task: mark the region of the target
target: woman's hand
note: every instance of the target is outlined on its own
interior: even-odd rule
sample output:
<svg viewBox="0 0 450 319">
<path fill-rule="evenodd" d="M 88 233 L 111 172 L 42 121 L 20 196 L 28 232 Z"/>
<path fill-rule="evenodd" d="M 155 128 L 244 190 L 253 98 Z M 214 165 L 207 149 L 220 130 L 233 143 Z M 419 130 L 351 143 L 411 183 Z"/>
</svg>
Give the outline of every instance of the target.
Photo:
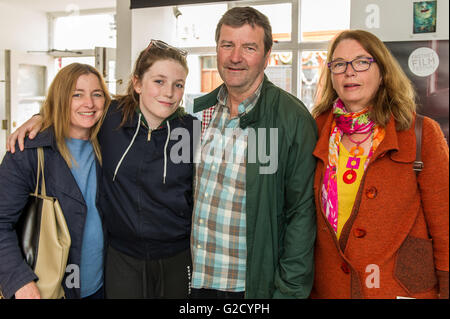
<svg viewBox="0 0 450 319">
<path fill-rule="evenodd" d="M 15 145 L 18 140 L 20 150 L 23 151 L 24 147 L 24 140 L 27 133 L 29 138 L 32 139 L 37 135 L 42 126 L 42 115 L 35 115 L 32 117 L 18 128 L 10 135 L 8 136 L 6 145 L 6 149 L 12 153 L 15 153 Z"/>
<path fill-rule="evenodd" d="M 41 299 L 40 293 L 38 288 L 35 282 L 34 281 L 27 284 L 21 288 L 16 291 L 15 296 L 16 299 Z"/>
</svg>

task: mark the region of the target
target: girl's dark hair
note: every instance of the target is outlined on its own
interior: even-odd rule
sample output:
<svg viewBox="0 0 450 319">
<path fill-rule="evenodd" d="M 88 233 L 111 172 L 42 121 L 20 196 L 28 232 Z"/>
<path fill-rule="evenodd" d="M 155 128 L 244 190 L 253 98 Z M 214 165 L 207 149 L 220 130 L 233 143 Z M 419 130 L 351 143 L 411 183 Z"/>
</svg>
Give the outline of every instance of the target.
<svg viewBox="0 0 450 319">
<path fill-rule="evenodd" d="M 116 95 L 115 97 L 118 101 L 119 107 L 122 111 L 123 115 L 120 126 L 123 126 L 126 122 L 131 120 L 137 107 L 139 106 L 139 94 L 135 92 L 133 80 L 142 81 L 144 75 L 155 62 L 162 60 L 173 60 L 181 64 L 188 73 L 188 68 L 186 58 L 181 51 L 171 47 L 161 48 L 150 44 L 145 50 L 141 51 L 137 60 L 136 61 L 134 69 L 129 81 L 126 94 L 122 95 Z"/>
</svg>

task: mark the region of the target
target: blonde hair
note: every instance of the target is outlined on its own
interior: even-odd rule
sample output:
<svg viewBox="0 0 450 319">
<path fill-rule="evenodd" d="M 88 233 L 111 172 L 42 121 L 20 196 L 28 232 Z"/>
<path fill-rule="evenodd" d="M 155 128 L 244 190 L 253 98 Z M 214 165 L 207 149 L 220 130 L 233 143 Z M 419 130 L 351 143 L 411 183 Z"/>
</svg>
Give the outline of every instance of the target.
<svg viewBox="0 0 450 319">
<path fill-rule="evenodd" d="M 119 108 L 122 108 L 123 117 L 120 126 L 122 126 L 128 121 L 132 119 L 136 109 L 139 105 L 139 94 L 135 91 L 133 79 L 140 81 L 142 81 L 144 75 L 153 64 L 161 60 L 172 60 L 179 63 L 186 71 L 188 74 L 188 67 L 186 57 L 178 49 L 171 47 L 161 48 L 155 45 L 150 44 L 147 48 L 140 53 L 136 61 L 135 66 L 130 78 L 127 89 L 126 94 L 114 96 L 118 101 Z"/>
<path fill-rule="evenodd" d="M 374 99 L 370 115 L 371 119 L 380 126 L 385 127 L 389 121 L 392 114 L 396 122 L 396 126 L 397 130 L 405 130 L 411 127 L 416 107 L 415 99 L 416 95 L 415 91 L 410 81 L 398 63 L 384 43 L 371 33 L 361 30 L 346 30 L 337 35 L 332 41 L 329 46 L 327 60 L 323 66 L 316 94 L 316 104 L 312 110 L 313 117 L 316 117 L 332 108 L 333 103 L 339 97 L 333 88 L 331 79 L 332 75 L 326 64 L 331 61 L 335 50 L 340 42 L 347 39 L 351 39 L 356 41 L 375 59 L 380 71 L 382 82 Z"/>
<path fill-rule="evenodd" d="M 91 141 L 96 156 L 100 163 L 102 163 L 100 148 L 97 138 L 98 133 L 105 117 L 111 100 L 107 87 L 100 73 L 93 67 L 87 64 L 73 63 L 61 69 L 55 77 L 49 88 L 47 96 L 41 111 L 43 125 L 40 132 L 51 127 L 54 132 L 57 146 L 60 153 L 70 168 L 71 167 L 73 158 L 66 144 L 65 139 L 69 137 L 71 121 L 71 105 L 72 95 L 75 89 L 78 78 L 82 75 L 94 74 L 98 79 L 105 96 L 105 104 L 102 116 L 98 122 L 91 128 L 89 140 Z"/>
</svg>

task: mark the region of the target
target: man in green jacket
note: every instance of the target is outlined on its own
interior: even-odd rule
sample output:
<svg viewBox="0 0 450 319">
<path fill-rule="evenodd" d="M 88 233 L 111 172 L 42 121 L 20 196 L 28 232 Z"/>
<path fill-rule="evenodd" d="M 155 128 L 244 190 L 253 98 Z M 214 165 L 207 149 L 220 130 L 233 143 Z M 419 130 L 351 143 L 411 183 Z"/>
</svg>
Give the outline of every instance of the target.
<svg viewBox="0 0 450 319">
<path fill-rule="evenodd" d="M 313 187 L 315 160 L 312 154 L 317 138 L 317 130 L 315 122 L 302 102 L 295 97 L 272 84 L 264 74 L 273 44 L 271 27 L 267 17 L 251 7 L 235 7 L 226 12 L 219 22 L 216 32 L 218 72 L 225 83 L 212 92 L 195 100 L 194 112 L 203 111 L 202 140 L 197 152 L 194 188 L 194 207 L 191 243 L 193 262 L 191 298 L 308 298 L 313 282 L 313 250 L 316 233 Z"/>
</svg>

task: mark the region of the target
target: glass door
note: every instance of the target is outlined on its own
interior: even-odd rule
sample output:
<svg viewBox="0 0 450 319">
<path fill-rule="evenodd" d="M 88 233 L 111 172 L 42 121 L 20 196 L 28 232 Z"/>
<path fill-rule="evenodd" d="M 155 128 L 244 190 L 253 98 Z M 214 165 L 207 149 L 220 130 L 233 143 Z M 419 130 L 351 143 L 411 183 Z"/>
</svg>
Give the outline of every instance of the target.
<svg viewBox="0 0 450 319">
<path fill-rule="evenodd" d="M 6 137 L 34 114 L 38 113 L 44 101 L 49 81 L 54 75 L 54 71 L 53 58 L 45 53 L 30 53 L 11 50 L 7 50 L 3 51 L 4 59 L 3 67 L 5 93 L 1 103 L 4 103 L 4 118 L 2 121 L 2 134 L 5 129 L 6 134 L 2 140 L 2 152 L 6 141 Z"/>
<path fill-rule="evenodd" d="M 102 75 L 107 85 L 110 94 L 116 94 L 116 89 L 117 81 L 115 76 L 116 64 L 116 52 L 115 48 L 101 47 L 95 47 L 95 66 L 99 71 Z"/>
</svg>

